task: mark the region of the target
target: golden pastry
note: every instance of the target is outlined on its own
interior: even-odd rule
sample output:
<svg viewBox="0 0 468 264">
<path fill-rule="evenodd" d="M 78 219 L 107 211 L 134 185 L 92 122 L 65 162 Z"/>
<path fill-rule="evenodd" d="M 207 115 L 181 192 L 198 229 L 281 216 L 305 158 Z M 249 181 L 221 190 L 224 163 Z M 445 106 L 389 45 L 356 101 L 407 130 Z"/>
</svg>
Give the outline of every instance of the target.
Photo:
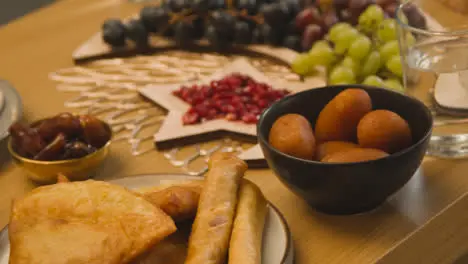
<svg viewBox="0 0 468 264">
<path fill-rule="evenodd" d="M 198 207 L 199 197 L 203 187 L 203 181 L 199 180 L 195 180 L 191 181 L 187 181 L 182 183 L 176 183 L 172 185 L 165 185 L 142 191 L 143 197 L 154 205 L 162 209 L 166 213 L 173 218 L 174 221 L 178 222 L 194 218 Z"/>
<path fill-rule="evenodd" d="M 176 231 L 175 224 L 169 216 L 146 200 L 122 187 L 103 182 L 89 180 L 84 182 L 78 182 L 60 183 L 35 189 L 24 198 L 13 203 L 9 228 L 10 243 L 11 247 L 9 264 L 37 264 L 41 263 L 56 264 L 82 263 L 95 264 L 120 264 L 129 262 L 169 235 Z"/>
<path fill-rule="evenodd" d="M 204 187 L 201 193 L 197 212 L 189 241 L 188 252 L 185 264 L 223 264 L 226 259 L 235 211 L 237 202 L 239 185 L 248 166 L 233 154 L 227 153 L 218 153 L 212 156 L 209 165 L 210 169 L 205 178 L 205 182 Z"/>
<path fill-rule="evenodd" d="M 233 226 L 229 248 L 229 257 L 228 264 L 261 264 L 262 244 L 262 239 L 263 231 L 267 209 L 267 202 L 259 188 L 252 183 L 245 181 L 242 185 L 239 194 L 239 200 L 237 206 L 236 214 Z"/>
</svg>

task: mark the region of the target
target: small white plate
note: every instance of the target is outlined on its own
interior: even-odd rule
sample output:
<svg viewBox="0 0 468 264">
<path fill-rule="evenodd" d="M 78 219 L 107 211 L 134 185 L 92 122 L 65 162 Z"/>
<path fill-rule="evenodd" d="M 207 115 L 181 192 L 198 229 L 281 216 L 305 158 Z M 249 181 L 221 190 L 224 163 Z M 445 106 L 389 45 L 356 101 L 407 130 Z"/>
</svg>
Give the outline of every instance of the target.
<svg viewBox="0 0 468 264">
<path fill-rule="evenodd" d="M 8 136 L 8 130 L 11 125 L 15 122 L 20 120 L 22 115 L 22 104 L 21 97 L 13 86 L 6 81 L 0 79 L 0 95 L 1 93 L 0 100 L 1 100 L 0 107 L 0 140 L 2 140 Z"/>
<path fill-rule="evenodd" d="M 291 235 L 285 219 L 282 215 L 273 205 L 269 204 L 269 208 L 264 229 L 262 263 L 265 264 L 293 264 L 294 254 Z M 130 177 L 109 181 L 111 183 L 123 186 L 133 190 L 156 186 L 162 184 L 171 183 L 188 180 L 200 180 L 203 178 L 192 176 L 173 174 L 149 174 Z M 9 256 L 9 249 L 8 230 L 7 225 L 0 233 L 0 264 L 8 264 Z"/>
</svg>

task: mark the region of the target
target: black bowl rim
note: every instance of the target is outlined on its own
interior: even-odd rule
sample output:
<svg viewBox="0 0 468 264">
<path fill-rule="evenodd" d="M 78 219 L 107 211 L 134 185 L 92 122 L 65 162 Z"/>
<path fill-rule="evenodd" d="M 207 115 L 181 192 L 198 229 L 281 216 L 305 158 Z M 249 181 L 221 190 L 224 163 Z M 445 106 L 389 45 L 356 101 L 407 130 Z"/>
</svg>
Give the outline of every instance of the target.
<svg viewBox="0 0 468 264">
<path fill-rule="evenodd" d="M 259 141 L 260 141 L 272 151 L 278 155 L 305 163 L 323 166 L 352 166 L 360 164 L 371 164 L 379 161 L 386 160 L 401 156 L 413 150 L 427 140 L 427 138 L 431 136 L 433 127 L 433 118 L 429 109 L 422 102 L 415 98 L 407 95 L 384 88 L 358 84 L 354 84 L 350 85 L 331 85 L 308 89 L 285 97 L 275 102 L 262 113 L 257 124 L 257 136 Z M 395 95 L 405 97 L 412 102 L 420 106 L 429 118 L 430 125 L 424 136 L 417 142 L 411 145 L 411 146 L 400 151 L 379 159 L 359 162 L 337 163 L 329 163 L 299 158 L 282 152 L 273 147 L 265 138 L 260 128 L 268 112 L 283 102 L 288 100 L 292 100 L 296 97 L 299 97 L 306 93 L 312 92 L 313 90 L 324 89 L 337 89 L 340 88 L 353 88 L 376 89 L 395 94 Z"/>
</svg>

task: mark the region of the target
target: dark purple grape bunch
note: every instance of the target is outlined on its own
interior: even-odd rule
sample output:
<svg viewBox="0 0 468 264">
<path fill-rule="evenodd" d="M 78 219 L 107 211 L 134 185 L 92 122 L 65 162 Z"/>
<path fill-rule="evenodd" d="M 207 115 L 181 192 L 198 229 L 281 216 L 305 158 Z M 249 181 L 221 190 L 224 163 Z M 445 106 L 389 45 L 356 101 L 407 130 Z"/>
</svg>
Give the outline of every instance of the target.
<svg viewBox="0 0 468 264">
<path fill-rule="evenodd" d="M 163 29 L 167 28 L 170 19 L 169 10 L 166 6 L 156 7 L 158 6 L 148 6 L 141 9 L 139 18 L 134 18 L 125 23 L 117 19 L 109 19 L 104 22 L 102 28 L 102 37 L 105 43 L 117 48 L 125 46 L 128 41 L 132 41 L 138 48 L 144 48 L 148 46 L 149 34 L 154 33 L 162 32 Z"/>
<path fill-rule="evenodd" d="M 234 45 L 263 44 L 268 44 L 287 47 L 301 52 L 301 33 L 295 26 L 294 20 L 300 9 L 300 0 L 167 0 L 160 6 L 147 6 L 142 9 L 138 18 L 125 22 L 115 19 L 106 20 L 102 27 L 102 35 L 104 42 L 116 48 L 124 46 L 132 42 L 138 47 L 147 47 L 150 34 L 160 35 L 172 38 L 177 45 L 183 48 L 189 47 L 197 40 L 204 38 L 216 49 L 224 49 Z"/>
</svg>

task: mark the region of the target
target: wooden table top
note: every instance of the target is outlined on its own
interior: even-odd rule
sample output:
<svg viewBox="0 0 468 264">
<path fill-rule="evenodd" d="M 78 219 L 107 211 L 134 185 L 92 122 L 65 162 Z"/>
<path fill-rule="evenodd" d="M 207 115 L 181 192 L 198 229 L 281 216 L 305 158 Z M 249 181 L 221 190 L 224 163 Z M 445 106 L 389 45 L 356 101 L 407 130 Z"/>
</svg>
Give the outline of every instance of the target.
<svg viewBox="0 0 468 264">
<path fill-rule="evenodd" d="M 315 212 L 304 202 L 287 190 L 269 170 L 249 170 L 246 176 L 259 185 L 269 200 L 279 208 L 287 219 L 293 236 L 297 263 L 371 263 L 379 260 L 383 263 L 451 263 L 468 250 L 468 233 L 467 218 L 468 196 L 463 196 L 468 190 L 468 160 L 444 160 L 426 158 L 418 174 L 391 200 L 373 212 L 354 216 L 329 216 Z M 104 19 L 111 17 L 124 17 L 136 12 L 141 6 L 117 0 L 62 0 L 0 28 L 0 77 L 9 81 L 17 88 L 23 99 L 25 120 L 30 121 L 65 110 L 63 103 L 70 95 L 57 92 L 54 83 L 47 78 L 49 72 L 72 65 L 71 55 L 73 50 L 95 33 Z M 112 179 L 125 176 L 146 173 L 166 173 L 181 172 L 171 166 L 160 153 L 155 152 L 139 157 L 131 156 L 127 145 L 115 143 L 98 179 Z M 20 197 L 35 187 L 26 177 L 25 173 L 12 164 L 4 145 L 0 149 L 0 229 L 8 223 L 11 200 L 16 197 Z M 468 22 L 468 18 L 455 14 L 434 0 L 428 0 L 423 3 L 431 15 L 446 25 L 455 25 Z"/>
</svg>

